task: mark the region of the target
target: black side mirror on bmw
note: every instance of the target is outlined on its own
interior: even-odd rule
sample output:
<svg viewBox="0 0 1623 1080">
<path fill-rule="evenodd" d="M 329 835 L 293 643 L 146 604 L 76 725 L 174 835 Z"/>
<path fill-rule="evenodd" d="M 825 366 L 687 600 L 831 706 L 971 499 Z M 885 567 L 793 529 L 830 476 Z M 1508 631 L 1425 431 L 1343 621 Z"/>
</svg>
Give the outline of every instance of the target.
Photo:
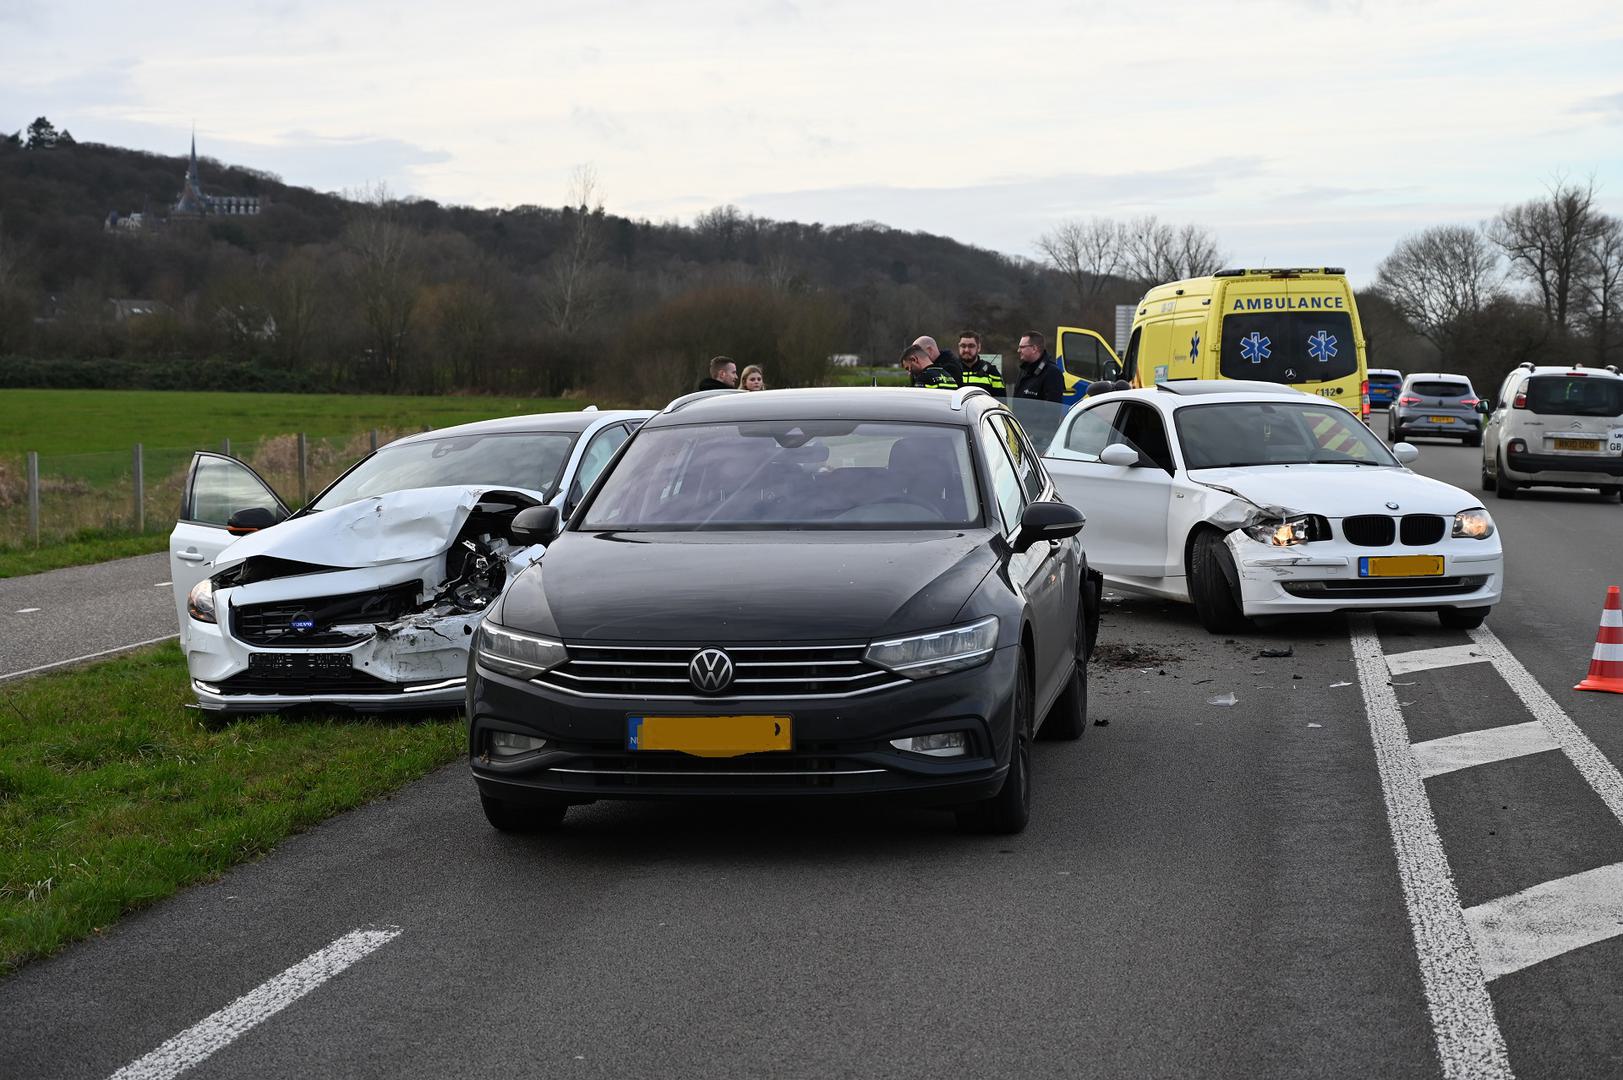
<svg viewBox="0 0 1623 1080">
<path fill-rule="evenodd" d="M 514 516 L 509 527 L 509 533 L 515 542 L 531 545 L 552 543 L 561 530 L 561 516 L 557 506 L 544 505 L 526 508 Z"/>
<path fill-rule="evenodd" d="M 1085 517 L 1081 512 L 1068 504 L 1053 502 L 1036 502 L 1028 505 L 1022 515 L 1018 539 L 1015 547 L 1015 551 L 1023 551 L 1042 541 L 1060 540 L 1076 535 L 1085 525 Z"/>
</svg>

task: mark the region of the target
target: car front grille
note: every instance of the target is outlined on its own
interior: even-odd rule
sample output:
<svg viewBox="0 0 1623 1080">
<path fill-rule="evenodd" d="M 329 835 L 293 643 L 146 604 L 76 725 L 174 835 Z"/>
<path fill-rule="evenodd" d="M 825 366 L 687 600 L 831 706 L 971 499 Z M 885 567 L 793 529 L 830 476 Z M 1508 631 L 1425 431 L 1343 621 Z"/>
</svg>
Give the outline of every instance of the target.
<svg viewBox="0 0 1623 1080">
<path fill-rule="evenodd" d="M 1391 517 L 1377 515 L 1359 515 L 1345 518 L 1342 523 L 1342 532 L 1345 539 L 1351 544 L 1367 547 L 1380 547 L 1392 545 L 1395 535 L 1395 527 Z"/>
<path fill-rule="evenodd" d="M 1487 576 L 1364 579 L 1344 579 L 1282 582 L 1282 587 L 1293 596 L 1316 599 L 1335 598 L 1357 599 L 1408 598 L 1467 594 L 1480 590 L 1488 580 Z"/>
<path fill-rule="evenodd" d="M 734 678 L 721 693 L 701 693 L 689 678 L 689 664 L 704 645 L 639 646 L 566 643 L 569 660 L 534 680 L 553 689 L 593 697 L 637 697 L 732 700 L 756 698 L 850 697 L 902 685 L 908 680 L 864 661 L 865 645 L 775 646 L 720 646 L 733 662 Z"/>
<path fill-rule="evenodd" d="M 419 590 L 415 583 L 391 589 L 352 595 L 308 598 L 261 604 L 233 606 L 231 628 L 237 639 L 256 646 L 278 648 L 328 648 L 358 643 L 374 636 L 369 628 L 365 633 L 343 633 L 333 629 L 335 625 L 349 625 L 392 621 L 402 615 L 417 598 Z M 315 628 L 301 633 L 292 626 L 295 618 L 302 615 L 314 619 Z"/>
<path fill-rule="evenodd" d="M 1357 515 L 1343 519 L 1341 527 L 1342 535 L 1351 544 L 1364 547 L 1384 547 L 1392 545 L 1396 539 L 1406 546 L 1420 546 L 1434 544 L 1444 539 L 1446 521 L 1438 515 L 1404 515 L 1399 521 L 1384 515 Z"/>
</svg>

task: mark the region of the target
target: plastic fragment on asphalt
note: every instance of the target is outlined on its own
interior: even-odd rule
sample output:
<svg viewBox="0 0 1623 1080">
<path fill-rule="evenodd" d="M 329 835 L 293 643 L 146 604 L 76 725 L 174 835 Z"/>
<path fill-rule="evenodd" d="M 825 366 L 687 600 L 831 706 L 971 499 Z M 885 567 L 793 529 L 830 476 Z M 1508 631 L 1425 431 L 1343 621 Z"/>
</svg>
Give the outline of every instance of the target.
<svg viewBox="0 0 1623 1080">
<path fill-rule="evenodd" d="M 1322 728 L 1322 725 L 1318 723 L 1310 723 L 1306 726 L 1309 728 Z"/>
<path fill-rule="evenodd" d="M 1234 693 L 1230 692 L 1225 694 L 1215 696 L 1208 698 L 1208 704 L 1221 707 L 1227 707 L 1236 705 L 1238 700 Z"/>
<path fill-rule="evenodd" d="M 1350 681 L 1343 681 L 1330 684 L 1330 688 L 1338 688 L 1347 687 L 1353 685 Z"/>
<path fill-rule="evenodd" d="M 1294 649 L 1290 645 L 1283 648 L 1264 648 L 1257 654 L 1257 658 L 1286 658 L 1294 656 Z"/>
</svg>

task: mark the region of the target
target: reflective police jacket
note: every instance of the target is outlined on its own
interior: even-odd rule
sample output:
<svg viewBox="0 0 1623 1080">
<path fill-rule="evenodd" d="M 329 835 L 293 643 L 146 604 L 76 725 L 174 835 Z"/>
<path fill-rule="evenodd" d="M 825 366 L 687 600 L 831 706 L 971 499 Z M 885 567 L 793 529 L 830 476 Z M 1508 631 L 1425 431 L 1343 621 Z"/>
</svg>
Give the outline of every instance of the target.
<svg viewBox="0 0 1623 1080">
<path fill-rule="evenodd" d="M 911 374 L 911 385 L 921 387 L 954 390 L 959 388 L 952 378 L 945 370 L 933 364 Z"/>
<path fill-rule="evenodd" d="M 1005 386 L 1002 374 L 998 367 L 983 359 L 977 359 L 973 365 L 965 370 L 963 377 L 963 386 L 980 386 L 995 396 L 1001 397 L 1005 395 Z"/>
</svg>

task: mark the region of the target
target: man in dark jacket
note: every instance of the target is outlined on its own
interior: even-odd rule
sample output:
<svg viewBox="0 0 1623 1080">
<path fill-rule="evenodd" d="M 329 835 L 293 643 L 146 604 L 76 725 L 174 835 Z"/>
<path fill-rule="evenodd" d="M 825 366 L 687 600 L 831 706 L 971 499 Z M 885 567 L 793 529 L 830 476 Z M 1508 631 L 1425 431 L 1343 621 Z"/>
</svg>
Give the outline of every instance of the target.
<svg viewBox="0 0 1623 1080">
<path fill-rule="evenodd" d="M 1045 335 L 1033 330 L 1022 335 L 1019 344 L 1020 374 L 1011 394 L 1011 398 L 1044 400 L 1062 404 L 1064 395 L 1064 380 L 1059 368 L 1047 355 Z"/>
<path fill-rule="evenodd" d="M 956 358 L 942 351 L 932 336 L 921 336 L 912 344 L 925 350 L 932 365 L 944 371 L 953 381 L 956 387 L 963 385 L 963 368 Z"/>
<path fill-rule="evenodd" d="M 934 364 L 926 349 L 916 344 L 906 349 L 901 357 L 900 363 L 909 373 L 911 386 L 952 390 L 958 386 L 942 368 Z"/>
<path fill-rule="evenodd" d="M 701 379 L 697 387 L 698 391 L 722 389 L 736 389 L 738 380 L 736 362 L 727 356 L 716 356 L 709 362 L 709 376 Z"/>
</svg>

